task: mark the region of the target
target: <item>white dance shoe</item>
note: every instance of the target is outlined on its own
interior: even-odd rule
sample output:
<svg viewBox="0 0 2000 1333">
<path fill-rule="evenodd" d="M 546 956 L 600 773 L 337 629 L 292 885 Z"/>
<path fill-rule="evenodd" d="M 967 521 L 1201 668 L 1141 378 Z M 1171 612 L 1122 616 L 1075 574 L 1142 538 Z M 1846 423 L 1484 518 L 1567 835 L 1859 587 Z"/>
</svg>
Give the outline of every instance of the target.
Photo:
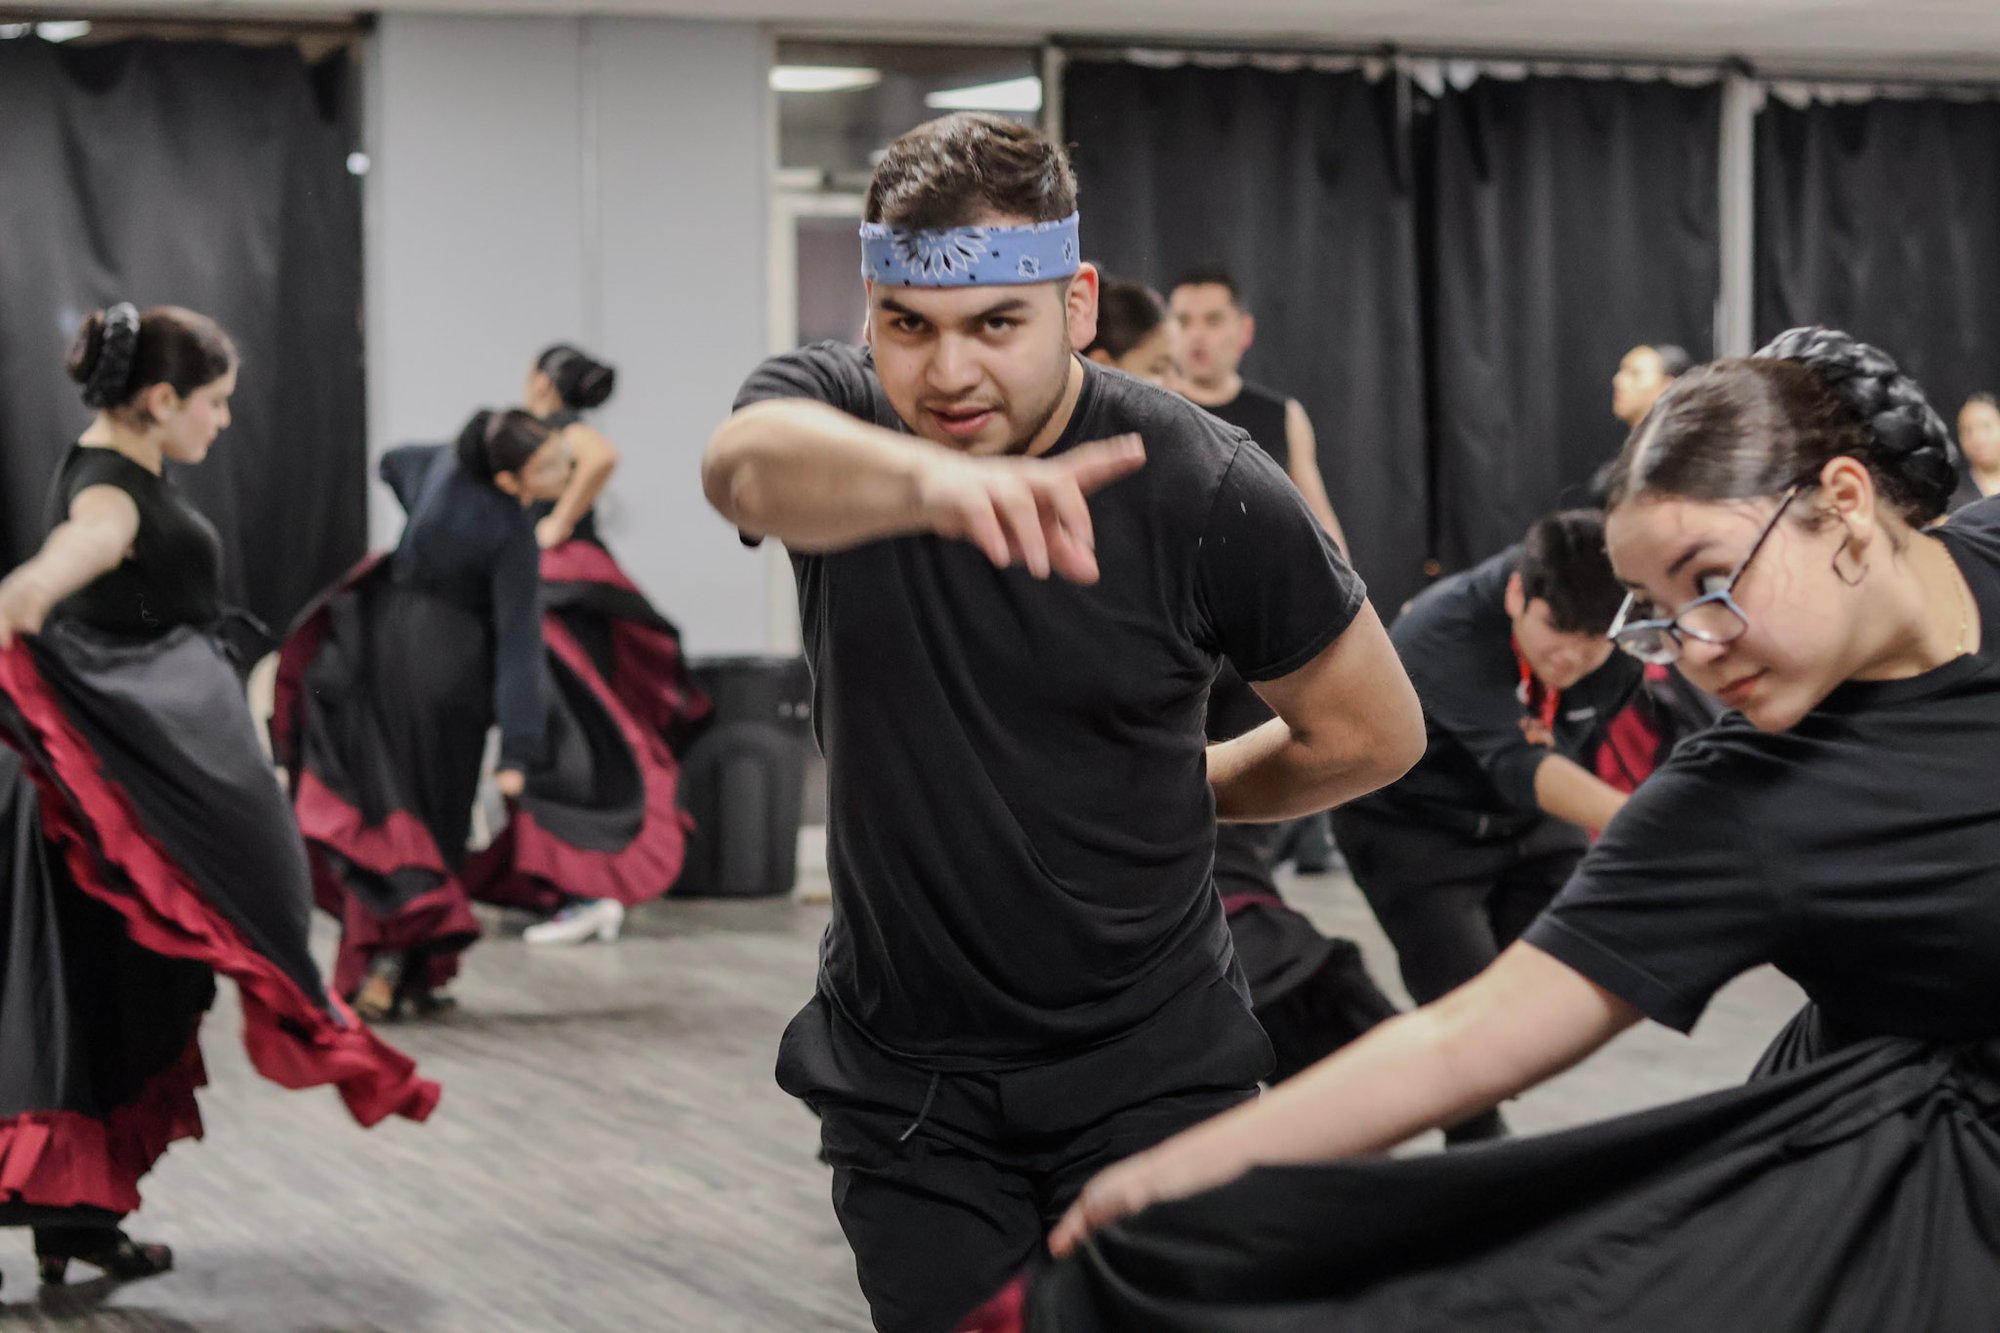
<svg viewBox="0 0 2000 1333">
<path fill-rule="evenodd" d="M 607 943 L 617 940 L 621 932 L 625 916 L 625 907 L 614 899 L 576 901 L 564 907 L 548 920 L 526 929 L 522 937 L 529 945 L 578 945 L 594 940 Z"/>
</svg>

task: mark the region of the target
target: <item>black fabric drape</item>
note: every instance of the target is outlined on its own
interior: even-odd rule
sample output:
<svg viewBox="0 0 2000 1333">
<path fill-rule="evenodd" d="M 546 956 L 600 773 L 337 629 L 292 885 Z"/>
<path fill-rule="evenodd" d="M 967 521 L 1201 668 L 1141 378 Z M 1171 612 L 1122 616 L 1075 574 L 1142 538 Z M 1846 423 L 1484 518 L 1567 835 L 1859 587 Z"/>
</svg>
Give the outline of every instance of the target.
<svg viewBox="0 0 2000 1333">
<path fill-rule="evenodd" d="M 2000 103 L 1921 100 L 1791 106 L 1774 99 L 1757 115 L 1755 326 L 1760 343 L 1789 327 L 1816 323 L 1841 328 L 1890 352 L 1920 383 L 1947 421 L 1970 392 L 2000 388 L 2000 138 Z"/>
<path fill-rule="evenodd" d="M 359 188 L 345 161 L 356 140 L 353 89 L 344 54 L 309 67 L 295 48 L 142 41 L 79 48 L 26 39 L 0 42 L 0 362 L 0 558 L 10 567 L 38 547 L 47 486 L 61 451 L 90 420 L 60 363 L 70 337 L 85 312 L 117 300 L 186 305 L 220 319 L 243 355 L 232 424 L 205 465 L 178 478 L 223 534 L 226 595 L 278 626 L 364 551 L 366 470 L 360 319 Z"/>
<path fill-rule="evenodd" d="M 1151 67 L 1078 58 L 1069 63 L 1064 82 L 1066 126 L 1080 182 L 1085 254 L 1111 273 L 1162 288 L 1194 264 L 1219 260 L 1235 271 L 1258 326 L 1245 374 L 1299 399 L 1313 419 L 1326 486 L 1352 542 L 1355 561 L 1385 619 L 1422 583 L 1427 505 L 1415 234 L 1407 143 L 1398 132 L 1397 84 L 1350 73 Z"/>
<path fill-rule="evenodd" d="M 1539 78 L 1516 82 L 1486 78 L 1436 99 L 1428 165 L 1435 229 L 1432 357 L 1437 555 L 1448 571 L 1475 562 L 1517 540 L 1530 521 L 1560 501 L 1578 500 L 1591 473 L 1616 453 L 1625 431 L 1611 414 L 1611 379 L 1624 352 L 1639 343 L 1677 343 L 1699 361 L 1710 355 L 1719 278 L 1718 158 L 1720 89 L 1620 80 Z"/>
</svg>

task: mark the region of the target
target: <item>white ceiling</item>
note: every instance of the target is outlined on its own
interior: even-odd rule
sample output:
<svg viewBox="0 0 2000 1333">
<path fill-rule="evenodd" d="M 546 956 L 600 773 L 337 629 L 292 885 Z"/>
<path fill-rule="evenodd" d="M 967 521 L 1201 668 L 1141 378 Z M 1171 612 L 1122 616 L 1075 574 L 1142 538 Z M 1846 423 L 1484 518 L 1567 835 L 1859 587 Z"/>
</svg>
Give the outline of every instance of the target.
<svg viewBox="0 0 2000 1333">
<path fill-rule="evenodd" d="M 372 5 L 320 0 L 56 0 L 66 13 L 171 12 L 184 17 L 308 16 L 371 9 L 526 14 L 625 14 L 759 21 L 812 31 L 881 32 L 906 36 L 1040 38 L 1048 34 L 1143 39 L 1212 40 L 1234 45 L 1315 44 L 1348 48 L 1386 43 L 1415 48 L 1517 53 L 1710 56 L 1741 55 L 1755 60 L 1893 65 L 1915 62 L 2000 72 L 2000 0 L 477 0 L 378 0 Z"/>
</svg>

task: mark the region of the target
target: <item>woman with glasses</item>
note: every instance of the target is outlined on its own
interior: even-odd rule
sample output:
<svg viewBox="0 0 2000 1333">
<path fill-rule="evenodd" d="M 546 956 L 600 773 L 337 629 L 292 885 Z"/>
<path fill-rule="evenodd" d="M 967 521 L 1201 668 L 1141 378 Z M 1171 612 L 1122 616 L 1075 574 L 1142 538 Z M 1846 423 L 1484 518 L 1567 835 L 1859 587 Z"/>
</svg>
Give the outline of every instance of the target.
<svg viewBox="0 0 2000 1333">
<path fill-rule="evenodd" d="M 501 733 L 497 785 L 508 798 L 522 795 L 529 773 L 561 758 L 550 743 L 553 691 L 543 659 L 539 556 L 530 505 L 562 495 L 573 465 L 564 438 L 526 411 L 476 413 L 452 446 L 409 446 L 388 452 L 378 470 L 410 515 L 395 551 L 365 562 L 303 614 L 280 652 L 272 728 L 275 755 L 290 775 L 292 800 L 312 858 L 318 899 L 344 924 L 333 984 L 369 1021 L 437 1013 L 449 1003 L 440 992 L 479 933 L 463 880 L 468 835 L 490 727 Z"/>
<path fill-rule="evenodd" d="M 1839 334 L 1810 328 L 1679 379 L 1628 442 L 1617 469 L 1606 533 L 1613 563 L 1630 594 L 1617 642 L 1642 660 L 1669 661 L 1736 711 L 1677 752 L 1620 812 L 1553 906 L 1481 976 L 1431 1006 L 1398 1018 L 1269 1094 L 1106 1171 L 1051 1237 L 1061 1260 L 1013 1295 L 1028 1329 L 1992 1329 L 2000 1325 L 2000 666 L 1983 632 L 2000 614 L 2000 501 L 1972 506 L 1932 531 L 1956 484 L 1946 428 L 1888 356 Z M 1797 979 L 1812 1001 L 1775 1042 L 1749 1085 L 1592 1126 L 1440 1157 L 1388 1161 L 1379 1153 L 1557 1074 L 1644 1018 L 1687 1032 L 1724 982 L 1767 963 Z"/>
</svg>

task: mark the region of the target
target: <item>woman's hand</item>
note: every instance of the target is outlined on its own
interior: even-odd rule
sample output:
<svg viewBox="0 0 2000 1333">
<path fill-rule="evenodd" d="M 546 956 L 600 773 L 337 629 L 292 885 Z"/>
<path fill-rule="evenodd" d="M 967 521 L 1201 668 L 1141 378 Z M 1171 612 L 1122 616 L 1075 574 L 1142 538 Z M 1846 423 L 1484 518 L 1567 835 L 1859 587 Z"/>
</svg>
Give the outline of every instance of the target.
<svg viewBox="0 0 2000 1333">
<path fill-rule="evenodd" d="M 1204 1136 L 1205 1126 L 1176 1137 L 1113 1166 L 1094 1176 L 1048 1237 L 1052 1255 L 1061 1259 L 1092 1233 L 1154 1204 L 1186 1197 L 1233 1181 L 1254 1165 L 1248 1156 L 1223 1146 L 1213 1133 Z"/>
<path fill-rule="evenodd" d="M 19 569 L 0 582 L 0 649 L 7 648 L 16 634 L 31 635 L 39 632 L 51 608 L 51 602 L 38 581 L 25 569 Z"/>
<path fill-rule="evenodd" d="M 520 769 L 499 769 L 495 775 L 495 785 L 502 795 L 509 799 L 519 798 L 523 793 L 525 786 L 525 777 Z"/>
<path fill-rule="evenodd" d="M 573 534 L 573 525 L 553 513 L 538 522 L 535 529 L 537 544 L 541 550 L 550 550 L 556 548 L 569 540 Z"/>
</svg>

